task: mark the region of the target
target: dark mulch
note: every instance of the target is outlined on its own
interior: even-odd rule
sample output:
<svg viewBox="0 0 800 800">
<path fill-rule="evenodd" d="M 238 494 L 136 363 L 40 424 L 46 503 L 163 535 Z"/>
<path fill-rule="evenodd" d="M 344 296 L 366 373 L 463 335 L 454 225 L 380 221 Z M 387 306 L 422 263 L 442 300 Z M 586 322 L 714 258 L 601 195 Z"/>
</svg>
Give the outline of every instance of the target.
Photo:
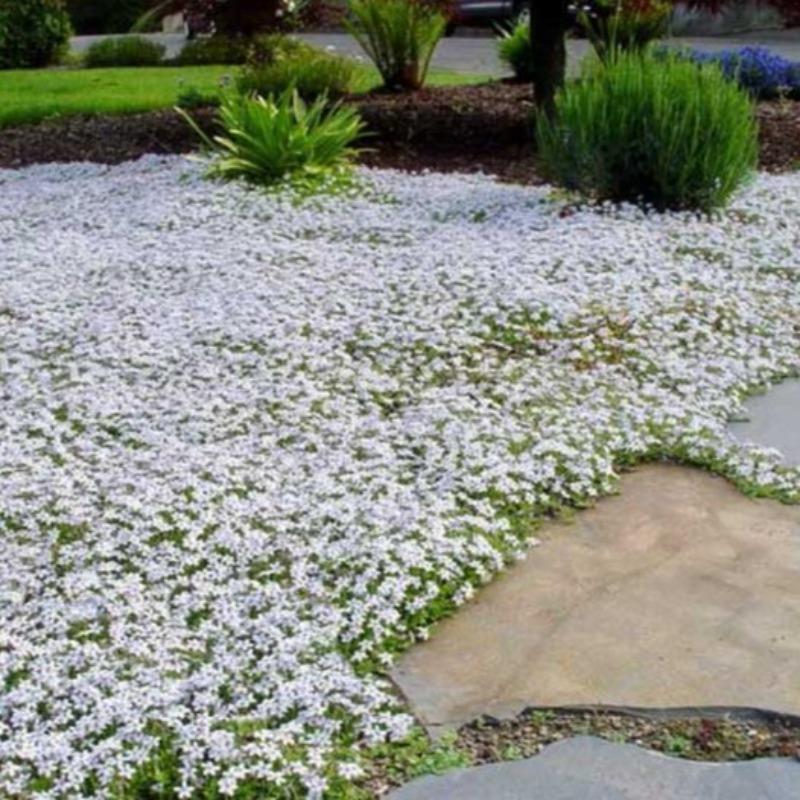
<svg viewBox="0 0 800 800">
<path fill-rule="evenodd" d="M 425 171 L 474 173 L 479 172 L 497 176 L 505 182 L 528 184 L 538 184 L 544 182 L 537 172 L 536 159 L 530 144 L 512 144 L 499 147 L 494 150 L 472 150 L 460 147 L 424 147 L 391 143 L 369 142 L 370 150 L 362 154 L 361 162 L 368 166 L 414 172 Z"/>
<path fill-rule="evenodd" d="M 0 167 L 18 167 L 35 163 L 81 161 L 89 161 L 112 164 L 141 157 L 148 153 L 168 154 L 189 152 L 197 146 L 197 136 L 189 128 L 187 123 L 172 109 L 124 116 L 74 116 L 35 124 L 0 130 Z M 213 109 L 202 109 L 192 114 L 208 127 L 214 115 Z"/>
<path fill-rule="evenodd" d="M 546 711 L 526 711 L 515 719 L 499 721 L 490 719 L 479 720 L 463 727 L 458 732 L 456 747 L 467 754 L 471 763 L 478 764 L 534 756 L 546 745 L 577 735 L 594 735 L 613 742 L 628 743 L 676 757 L 699 761 L 733 761 L 767 757 L 800 757 L 800 724 L 796 719 L 764 716 L 748 719 L 724 716 L 653 717 L 623 714 L 606 711 L 566 712 Z"/>
<path fill-rule="evenodd" d="M 760 125 L 760 160 L 763 168 L 773 171 L 783 171 L 789 169 L 800 169 L 800 101 L 779 101 L 759 104 L 758 114 Z"/>
<path fill-rule="evenodd" d="M 373 93 L 349 99 L 359 108 L 373 134 L 364 144 L 371 150 L 362 159 L 369 165 L 413 170 L 426 169 L 494 173 L 509 181 L 536 182 L 535 160 L 530 146 L 530 87 L 504 81 L 473 86 L 427 88 L 412 94 Z M 150 153 L 185 153 L 197 147 L 197 137 L 172 109 L 127 116 L 74 117 L 0 131 L 0 167 L 17 167 L 39 162 L 88 161 L 116 163 Z M 763 103 L 758 107 L 761 124 L 761 168 L 776 172 L 800 166 L 800 101 Z M 191 113 L 205 130 L 212 129 L 213 109 L 199 109 Z"/>
<path fill-rule="evenodd" d="M 376 92 L 353 98 L 370 130 L 381 140 L 430 147 L 459 145 L 471 149 L 491 149 L 529 141 L 531 133 L 532 94 L 530 85 L 503 81 L 497 81 L 478 85 L 425 88 L 415 93 L 398 93 Z"/>
</svg>

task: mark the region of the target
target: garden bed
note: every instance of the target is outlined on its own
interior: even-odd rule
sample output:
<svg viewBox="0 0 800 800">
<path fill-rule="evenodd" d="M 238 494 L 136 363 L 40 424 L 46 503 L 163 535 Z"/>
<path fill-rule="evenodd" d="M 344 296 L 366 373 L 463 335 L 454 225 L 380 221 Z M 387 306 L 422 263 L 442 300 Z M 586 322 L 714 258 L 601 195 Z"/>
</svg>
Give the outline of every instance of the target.
<svg viewBox="0 0 800 800">
<path fill-rule="evenodd" d="M 743 761 L 760 758 L 800 758 L 800 720 L 796 717 L 740 709 L 722 710 L 628 711 L 607 708 L 587 709 L 528 709 L 512 719 L 501 720 L 485 717 L 474 721 L 443 737 L 427 757 L 432 772 L 444 772 L 452 768 L 466 768 L 534 757 L 550 745 L 577 736 L 595 736 L 617 744 L 630 744 L 676 758 L 712 763 Z M 406 759 L 407 767 L 398 771 L 396 761 L 377 758 L 361 783 L 371 796 L 380 797 L 403 784 L 420 771 L 412 752 Z"/>
<path fill-rule="evenodd" d="M 5 725 L 0 742 L 0 795 L 110 795 L 125 777 L 126 796 L 214 793 L 271 796 L 319 796 L 365 774 L 386 739 L 398 744 L 413 726 L 384 672 L 396 654 L 525 551 L 539 519 L 616 490 L 618 466 L 667 457 L 712 468 L 750 491 L 792 501 L 800 499 L 800 471 L 781 467 L 777 454 L 738 444 L 725 427 L 748 390 L 798 370 L 797 221 L 800 175 L 761 175 L 720 215 L 646 214 L 632 207 L 573 208 L 546 188 L 504 185 L 483 177 L 362 171 L 360 192 L 307 199 L 203 179 L 197 164 L 152 157 L 115 166 L 69 164 L 0 172 L 0 211 L 4 414 L 0 426 L 0 681 Z"/>
<path fill-rule="evenodd" d="M 731 713 L 705 714 L 701 711 L 665 714 L 651 713 L 623 713 L 612 710 L 540 710 L 532 709 L 510 720 L 481 719 L 462 727 L 458 733 L 458 747 L 468 754 L 471 764 L 481 764 L 536 755 L 547 745 L 576 735 L 590 735 L 621 743 L 630 743 L 664 754 L 697 761 L 718 762 L 770 757 L 800 757 L 800 719 L 778 715 Z"/>
<path fill-rule="evenodd" d="M 529 145 L 531 106 L 528 87 L 502 81 L 480 85 L 429 88 L 410 95 L 374 93 L 351 99 L 361 110 L 373 135 L 364 144 L 372 150 L 363 156 L 367 165 L 411 169 L 429 168 L 444 171 L 481 171 L 495 173 L 509 180 L 536 181 L 535 161 Z M 15 167 L 33 163 L 84 160 L 115 164 L 148 153 L 185 153 L 197 147 L 197 137 L 172 109 L 120 117 L 82 116 L 0 131 L 0 166 Z M 761 102 L 758 113 L 761 124 L 761 168 L 772 172 L 793 169 L 800 163 L 800 102 Z M 209 131 L 214 111 L 204 108 L 191 113 Z"/>
</svg>

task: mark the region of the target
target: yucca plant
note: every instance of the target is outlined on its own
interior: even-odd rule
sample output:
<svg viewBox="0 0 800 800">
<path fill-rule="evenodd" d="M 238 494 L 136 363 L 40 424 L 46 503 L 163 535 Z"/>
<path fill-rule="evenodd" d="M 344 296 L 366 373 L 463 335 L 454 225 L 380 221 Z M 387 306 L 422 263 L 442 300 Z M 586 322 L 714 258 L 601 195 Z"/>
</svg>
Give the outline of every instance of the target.
<svg viewBox="0 0 800 800">
<path fill-rule="evenodd" d="M 224 97 L 218 112 L 217 121 L 223 133 L 209 138 L 186 112 L 178 109 L 202 139 L 213 160 L 209 170 L 209 176 L 227 179 L 242 179 L 262 185 L 273 185 L 287 179 L 314 185 L 341 174 L 349 168 L 358 152 L 352 145 L 364 133 L 364 125 L 358 113 L 352 108 L 339 105 L 330 106 L 324 96 L 307 105 L 293 88 L 275 97 L 245 96 L 229 94 Z"/>
<path fill-rule="evenodd" d="M 597 64 L 580 82 L 567 86 L 556 95 L 554 114 L 540 114 L 537 123 L 537 137 L 542 171 L 553 181 L 594 198 L 638 202 L 661 209 L 695 209 L 709 211 L 723 205 L 747 177 L 757 162 L 758 144 L 754 106 L 748 95 L 725 77 L 717 65 L 698 65 L 674 56 L 660 57 L 622 52 L 606 65 Z"/>
<path fill-rule="evenodd" d="M 652 41 L 661 38 L 667 34 L 674 6 L 669 0 L 595 0 L 593 6 L 581 7 L 577 13 L 577 18 L 599 58 L 603 61 L 608 61 L 620 52 L 631 51 L 642 52 Z"/>
<path fill-rule="evenodd" d="M 517 81 L 530 82 L 533 76 L 533 49 L 531 40 L 530 25 L 529 19 L 526 14 L 525 18 L 521 19 L 509 26 L 498 27 L 497 52 L 499 60 L 511 69 Z"/>
<path fill-rule="evenodd" d="M 433 54 L 446 28 L 447 18 L 430 3 L 423 0 L 350 0 L 345 26 L 369 57 L 381 75 L 385 88 L 392 90 L 417 90 L 424 84 Z"/>
</svg>

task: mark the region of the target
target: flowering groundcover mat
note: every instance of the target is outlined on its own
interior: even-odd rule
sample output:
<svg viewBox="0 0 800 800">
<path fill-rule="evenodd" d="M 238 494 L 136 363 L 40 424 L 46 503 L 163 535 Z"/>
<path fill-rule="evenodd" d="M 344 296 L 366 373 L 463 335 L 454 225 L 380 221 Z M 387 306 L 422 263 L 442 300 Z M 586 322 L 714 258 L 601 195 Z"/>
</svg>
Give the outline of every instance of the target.
<svg viewBox="0 0 800 800">
<path fill-rule="evenodd" d="M 797 372 L 800 365 L 800 174 L 761 176 L 718 218 L 569 205 L 549 189 L 501 185 L 486 177 L 363 171 L 354 194 L 306 199 L 204 181 L 196 164 L 151 157 L 114 167 L 76 164 L 0 172 L 0 795 L 120 797 L 147 791 L 184 796 L 323 796 L 356 780 L 372 743 L 405 737 L 412 723 L 380 673 L 396 653 L 523 551 L 540 518 L 615 490 L 617 469 L 644 459 L 669 457 L 715 469 L 748 490 L 790 501 L 800 499 L 800 474 L 780 467 L 776 453 L 739 446 L 725 431 L 747 391 Z"/>
</svg>

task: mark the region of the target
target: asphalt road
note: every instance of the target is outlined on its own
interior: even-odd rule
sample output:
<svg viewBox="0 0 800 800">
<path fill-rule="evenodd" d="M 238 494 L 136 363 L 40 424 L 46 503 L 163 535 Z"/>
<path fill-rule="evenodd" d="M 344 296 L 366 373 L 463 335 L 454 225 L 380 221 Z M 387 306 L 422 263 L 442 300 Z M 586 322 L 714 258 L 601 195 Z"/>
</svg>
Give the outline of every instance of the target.
<svg viewBox="0 0 800 800">
<path fill-rule="evenodd" d="M 456 36 L 441 41 L 433 60 L 435 66 L 459 72 L 499 76 L 503 75 L 503 70 L 496 57 L 494 40 L 488 36 Z M 800 62 L 800 29 L 746 33 L 735 36 L 669 39 L 669 43 L 678 46 L 688 46 L 703 50 L 712 51 L 758 44 L 764 46 L 790 60 Z M 363 57 L 362 51 L 349 35 L 342 33 L 327 33 L 323 34 L 303 34 L 302 38 L 321 48 L 329 48 L 344 54 Z M 583 40 L 570 40 L 568 46 L 570 69 L 574 71 L 588 50 L 588 43 Z M 185 40 L 181 34 L 154 34 L 150 37 L 164 44 L 170 57 L 178 53 Z M 93 42 L 104 37 L 75 37 L 72 41 L 72 50 L 81 53 Z"/>
</svg>

